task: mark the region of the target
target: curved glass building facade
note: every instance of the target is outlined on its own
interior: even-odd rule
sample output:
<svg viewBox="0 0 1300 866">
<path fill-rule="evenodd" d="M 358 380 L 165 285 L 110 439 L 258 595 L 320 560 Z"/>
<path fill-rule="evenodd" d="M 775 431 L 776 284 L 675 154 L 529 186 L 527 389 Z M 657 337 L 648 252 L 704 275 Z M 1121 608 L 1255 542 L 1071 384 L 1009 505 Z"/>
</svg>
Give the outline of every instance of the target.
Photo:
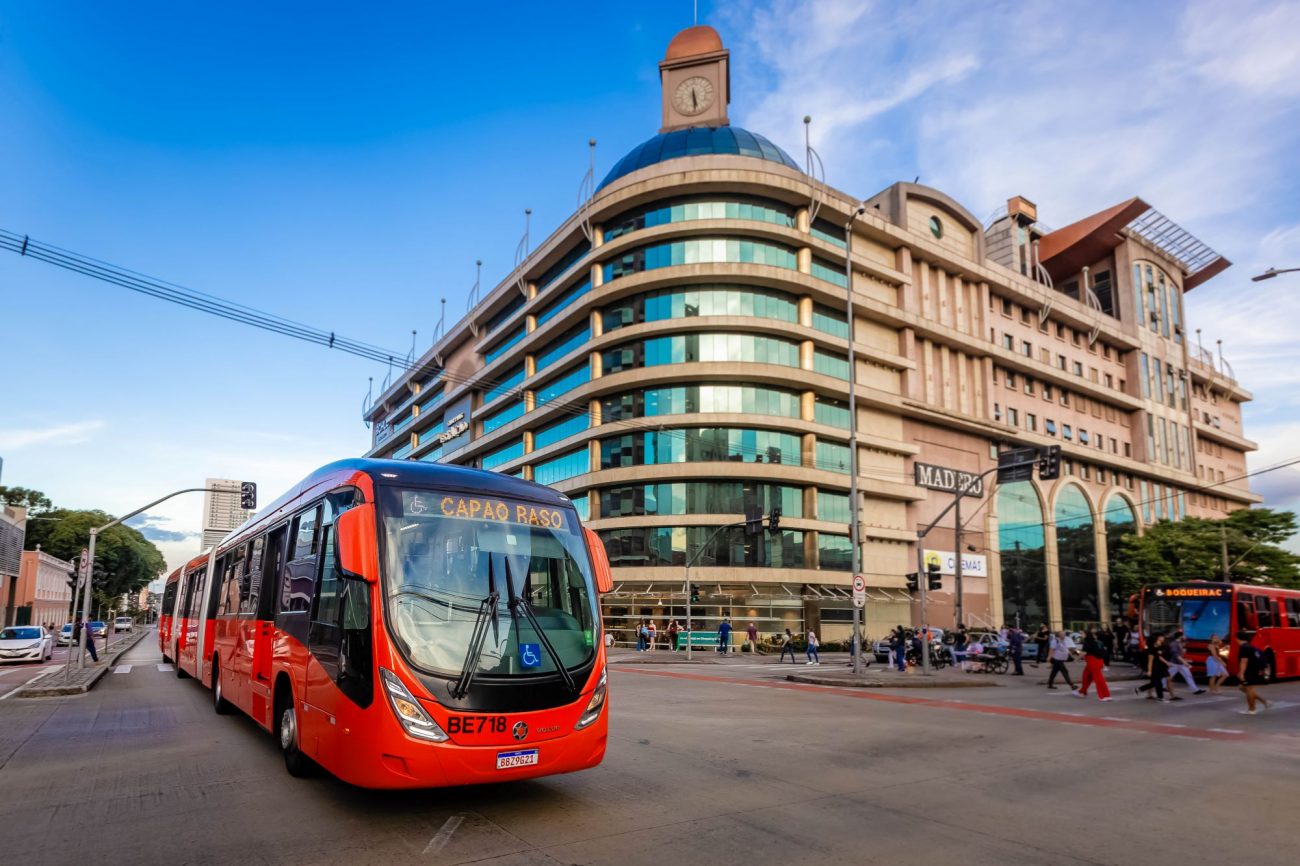
<svg viewBox="0 0 1300 866">
<path fill-rule="evenodd" d="M 1198 382 L 1248 400 L 1237 385 L 1189 360 L 1179 327 L 1166 335 L 1145 318 L 1152 292 L 1120 284 L 1146 276 L 1123 247 L 1109 253 L 1103 313 L 1081 299 L 1080 266 L 1020 209 L 988 228 L 938 190 L 900 182 L 873 196 L 854 224 L 851 269 L 845 226 L 861 201 L 809 178 L 792 157 L 762 136 L 727 125 L 726 52 L 663 60 L 665 95 L 662 131 L 616 161 L 590 199 L 400 377 L 366 402 L 372 456 L 448 461 L 518 475 L 567 493 L 610 552 L 617 590 L 604 600 L 610 625 L 628 635 L 637 617 L 685 617 L 687 556 L 702 600 L 692 611 L 700 627 L 753 620 L 764 634 L 814 626 L 829 640 L 845 637 L 851 617 L 851 521 L 858 516 L 858 569 L 868 585 L 867 632 L 873 636 L 917 614 L 906 583 L 920 552 L 963 553 L 962 609 L 951 567 L 930 599 L 934 624 L 1071 623 L 1108 618 L 1107 563 L 1123 533 L 1141 531 L 1140 513 L 1167 520 L 1251 503 L 1245 484 L 1223 483 L 1210 498 L 1196 489 L 1208 475 L 1232 470 L 1224 446 L 1247 447 L 1236 431 L 1202 437 Z M 1063 478 L 984 486 L 976 504 L 965 505 L 961 540 L 946 517 L 917 549 L 916 534 L 952 500 L 954 478 L 992 469 L 1001 449 L 1053 444 L 1063 447 Z M 1060 289 L 1049 310 L 1017 257 L 1038 241 Z M 1163 257 L 1162 309 L 1177 308 L 1191 275 Z M 681 104 L 675 87 L 687 75 L 713 81 L 716 102 Z M 752 535 L 727 525 L 780 507 L 778 530 Z M 1163 391 L 1154 371 L 1173 367 L 1191 389 Z M 856 443 L 849 413 L 850 333 L 857 401 Z M 859 502 L 849 500 L 853 448 L 858 456 Z M 1092 260 L 1088 291 L 1103 291 L 1099 265 Z"/>
</svg>

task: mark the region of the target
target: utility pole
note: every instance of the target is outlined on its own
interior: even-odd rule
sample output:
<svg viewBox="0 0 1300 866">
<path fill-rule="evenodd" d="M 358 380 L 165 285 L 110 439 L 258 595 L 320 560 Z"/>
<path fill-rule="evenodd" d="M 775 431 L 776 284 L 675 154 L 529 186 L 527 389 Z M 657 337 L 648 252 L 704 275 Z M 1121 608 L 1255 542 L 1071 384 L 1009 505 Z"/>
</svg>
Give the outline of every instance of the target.
<svg viewBox="0 0 1300 866">
<path fill-rule="evenodd" d="M 963 493 L 959 491 L 954 507 L 954 519 L 955 523 L 954 536 L 955 558 L 954 568 L 955 578 L 955 609 L 956 625 L 959 629 L 963 623 L 963 554 L 962 533 L 963 529 L 960 504 Z"/>
<path fill-rule="evenodd" d="M 1225 525 L 1221 521 L 1220 526 L 1222 577 L 1224 582 L 1229 582 L 1231 567 L 1229 563 L 1228 547 L 1227 542 L 1226 529 Z"/>
<path fill-rule="evenodd" d="M 847 357 L 848 361 L 848 397 L 850 456 L 850 490 L 849 495 L 850 515 L 851 573 L 856 576 L 860 570 L 860 557 L 858 469 L 856 394 L 855 323 L 853 299 L 853 224 L 857 217 L 865 212 L 865 206 L 859 206 L 850 216 L 845 225 L 846 255 L 846 314 L 848 341 Z M 862 674 L 862 626 L 866 609 L 853 605 L 853 673 L 856 677 Z"/>
</svg>

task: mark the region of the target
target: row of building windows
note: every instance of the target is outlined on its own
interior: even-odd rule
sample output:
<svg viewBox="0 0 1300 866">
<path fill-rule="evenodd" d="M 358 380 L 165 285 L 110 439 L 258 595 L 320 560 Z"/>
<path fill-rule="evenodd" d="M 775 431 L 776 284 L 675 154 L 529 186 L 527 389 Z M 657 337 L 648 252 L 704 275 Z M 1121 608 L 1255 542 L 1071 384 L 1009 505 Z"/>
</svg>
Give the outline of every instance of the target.
<svg viewBox="0 0 1300 866">
<path fill-rule="evenodd" d="M 631 418 L 698 413 L 711 413 L 720 412 L 765 415 L 792 418 L 800 418 L 800 392 L 772 387 L 741 385 L 682 385 L 639 389 L 621 394 L 602 397 L 602 418 L 606 422 Z"/>
<path fill-rule="evenodd" d="M 804 532 L 793 530 L 747 536 L 742 528 L 721 532 L 710 542 L 716 528 L 707 526 L 640 527 L 599 531 L 613 567 L 645 567 L 684 566 L 688 552 L 693 556 L 703 548 L 692 564 L 700 567 L 731 566 L 788 568 L 809 568 L 805 555 Z M 847 538 L 818 533 L 819 567 L 825 570 L 849 570 L 849 560 L 846 552 Z"/>
<path fill-rule="evenodd" d="M 1041 347 L 1039 359 L 1042 363 L 1055 366 L 1063 372 L 1072 374 L 1081 378 L 1085 376 L 1085 369 L 1083 363 L 1077 360 L 1072 361 L 1064 354 L 1057 353 L 1054 358 L 1049 349 Z M 1101 371 L 1096 367 L 1089 366 L 1087 370 L 1089 380 L 1114 390 L 1124 391 L 1126 384 L 1126 380 L 1111 373 Z M 1004 349 L 1034 359 L 1034 346 L 1029 340 L 1018 340 L 1011 332 L 1003 332 L 1001 344 Z M 997 333 L 991 329 L 991 338 Z"/>
<path fill-rule="evenodd" d="M 600 444 L 602 469 L 645 465 L 717 461 L 762 462 L 797 466 L 801 464 L 801 438 L 797 435 L 778 431 L 743 428 L 706 427 L 672 430 L 639 431 L 603 439 Z"/>
<path fill-rule="evenodd" d="M 1172 338 L 1177 343 L 1182 344 L 1181 300 L 1179 288 L 1172 278 L 1168 278 L 1163 270 L 1149 263 L 1138 263 L 1133 266 L 1134 297 L 1138 321 L 1141 325 L 1166 338 Z"/>
<path fill-rule="evenodd" d="M 1066 409 L 1073 408 L 1079 413 L 1086 415 L 1091 409 L 1091 414 L 1095 417 L 1126 424 L 1127 411 L 1122 409 L 1118 410 L 1110 404 L 1039 381 L 1030 376 L 1018 374 L 1008 369 L 1001 369 L 994 367 L 995 382 L 1001 379 L 1007 390 L 1022 392 L 1027 396 L 1040 395 L 1045 402 L 1051 403 L 1055 402 Z"/>
<path fill-rule="evenodd" d="M 737 481 L 693 481 L 656 483 L 605 488 L 600 490 L 600 518 L 649 515 L 725 514 L 746 514 L 750 508 L 757 508 L 767 515 L 775 508 L 781 508 L 783 517 L 803 518 L 804 488 L 796 486 Z"/>
<path fill-rule="evenodd" d="M 1029 307 L 1015 302 L 1008 298 L 990 295 L 990 312 L 1000 311 L 1004 319 L 1017 319 L 1023 324 L 1032 326 L 1036 325 L 1039 332 L 1046 335 L 1054 332 L 1056 339 L 1086 350 L 1091 354 L 1098 354 L 1107 361 L 1113 360 L 1122 364 L 1124 360 L 1124 350 L 1114 349 L 1108 344 L 1100 340 L 1093 342 L 1088 339 L 1088 335 L 1059 321 L 1054 323 Z M 996 342 L 996 329 L 991 329 L 991 339 Z"/>
<path fill-rule="evenodd" d="M 792 248 L 767 242 L 732 238 L 697 238 L 652 245 L 632 250 L 604 264 L 603 269 L 604 282 L 608 282 L 622 276 L 667 267 L 703 263 L 743 263 L 773 266 L 793 271 L 797 269 L 796 253 Z"/>
<path fill-rule="evenodd" d="M 1187 409 L 1188 402 L 1186 373 L 1165 362 L 1158 358 L 1149 357 L 1147 353 L 1141 353 L 1139 362 L 1142 396 L 1175 408 Z"/>
<path fill-rule="evenodd" d="M 693 199 L 669 203 L 663 202 L 652 204 L 618 216 L 606 222 L 603 228 L 604 238 L 606 242 L 642 229 L 668 224 L 697 220 L 724 219 L 758 221 L 794 229 L 796 224 L 794 209 L 776 201 L 738 197 L 724 200 L 706 199 Z"/>
<path fill-rule="evenodd" d="M 1120 443 L 1116 438 L 1104 436 L 1100 433 L 1093 435 L 1086 428 L 1078 427 L 1072 423 L 1060 423 L 1052 418 L 1042 418 L 1041 431 L 1039 414 L 1031 412 L 1022 412 L 1019 407 L 1007 406 L 1005 412 L 1005 423 L 1018 428 L 1022 427 L 1027 431 L 1033 433 L 1041 432 L 1053 437 L 1058 435 L 1067 441 L 1075 441 L 1077 432 L 1077 441 L 1084 445 L 1094 445 L 1100 450 L 1105 450 L 1108 438 L 1110 453 L 1120 454 L 1121 446 L 1125 457 L 1131 457 L 1131 443 L 1127 442 Z M 1003 421 L 1003 406 L 999 403 L 994 403 L 994 420 Z"/>
<path fill-rule="evenodd" d="M 1147 460 L 1182 469 L 1185 461 L 1188 469 L 1192 467 L 1191 448 L 1191 429 L 1185 425 L 1147 413 Z"/>
<path fill-rule="evenodd" d="M 691 333 L 680 335 L 657 337 L 637 341 L 612 348 L 603 353 L 603 369 L 606 375 L 629 369 L 695 362 L 724 362 L 728 361 L 766 363 L 792 367 L 800 366 L 800 343 L 790 340 L 762 335 L 742 334 Z"/>
</svg>

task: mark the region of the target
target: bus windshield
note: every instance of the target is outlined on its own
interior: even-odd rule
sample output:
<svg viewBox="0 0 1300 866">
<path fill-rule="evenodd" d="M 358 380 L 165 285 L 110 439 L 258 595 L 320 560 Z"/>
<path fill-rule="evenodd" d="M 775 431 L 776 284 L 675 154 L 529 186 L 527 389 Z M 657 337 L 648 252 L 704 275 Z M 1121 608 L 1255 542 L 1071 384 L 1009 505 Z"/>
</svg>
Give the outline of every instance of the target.
<svg viewBox="0 0 1300 866">
<path fill-rule="evenodd" d="M 572 669 L 589 660 L 594 652 L 595 611 L 588 557 L 575 510 L 509 499 L 390 487 L 378 491 L 384 589 L 393 636 L 407 658 L 417 667 L 438 674 L 460 676 L 482 608 L 494 592 L 498 603 L 486 616 L 486 637 L 477 661 L 477 673 L 488 676 L 532 675 L 557 672 L 557 661 L 546 648 L 547 641 L 565 668 Z M 512 596 L 527 600 L 545 641 L 522 613 L 513 613 L 508 602 Z"/>
<path fill-rule="evenodd" d="M 1226 598 L 1178 598 L 1167 595 L 1161 597 L 1151 593 L 1146 601 L 1146 616 L 1148 632 L 1152 635 L 1171 632 L 1177 629 L 1183 630 L 1186 638 L 1193 640 L 1208 640 L 1215 635 L 1225 639 L 1229 637 L 1231 612 L 1230 601 Z"/>
</svg>

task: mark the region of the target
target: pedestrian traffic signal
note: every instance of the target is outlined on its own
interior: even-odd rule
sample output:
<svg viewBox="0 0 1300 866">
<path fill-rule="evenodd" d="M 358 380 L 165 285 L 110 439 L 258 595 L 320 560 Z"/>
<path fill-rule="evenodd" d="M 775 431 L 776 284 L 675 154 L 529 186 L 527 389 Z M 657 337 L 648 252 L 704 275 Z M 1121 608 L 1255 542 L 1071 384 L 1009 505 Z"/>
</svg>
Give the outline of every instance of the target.
<svg viewBox="0 0 1300 866">
<path fill-rule="evenodd" d="M 690 601 L 697 604 L 700 600 L 700 594 L 698 586 L 692 584 L 690 587 Z"/>
<path fill-rule="evenodd" d="M 770 534 L 776 534 L 779 530 L 779 526 L 782 510 L 780 507 L 772 508 L 768 521 L 768 530 Z"/>
<path fill-rule="evenodd" d="M 242 509 L 255 511 L 257 507 L 257 488 L 255 483 L 251 482 L 241 482 L 240 487 L 240 506 Z"/>
<path fill-rule="evenodd" d="M 910 592 L 917 592 L 919 589 L 919 578 L 917 573 L 906 573 L 907 587 Z"/>
<path fill-rule="evenodd" d="M 1038 470 L 1040 480 L 1053 480 L 1058 478 L 1060 474 L 1060 461 L 1061 447 L 1057 445 L 1052 445 L 1039 450 Z"/>
</svg>

